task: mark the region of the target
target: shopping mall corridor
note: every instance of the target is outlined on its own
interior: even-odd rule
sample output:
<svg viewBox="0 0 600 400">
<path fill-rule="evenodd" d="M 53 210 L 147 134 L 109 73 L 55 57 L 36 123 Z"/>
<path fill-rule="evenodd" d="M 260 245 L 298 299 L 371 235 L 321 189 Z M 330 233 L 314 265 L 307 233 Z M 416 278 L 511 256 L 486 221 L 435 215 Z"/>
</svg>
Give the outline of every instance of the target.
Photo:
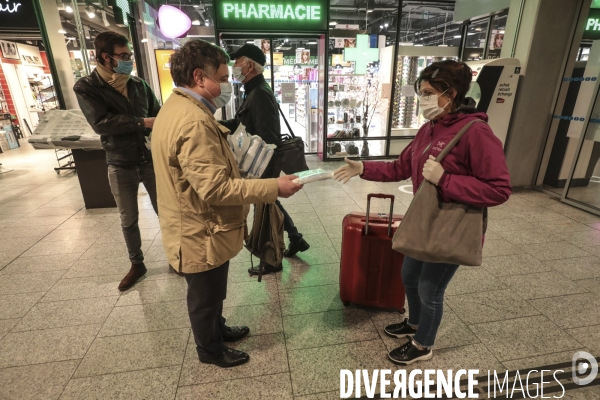
<svg viewBox="0 0 600 400">
<path fill-rule="evenodd" d="M 54 151 L 34 151 L 25 143 L 21 149 L 0 155 L 0 164 L 15 171 L 0 174 L 0 399 L 283 399 L 327 400 L 340 398 L 340 369 L 398 369 L 386 359 L 386 352 L 400 345 L 402 340 L 388 338 L 383 332 L 384 325 L 402 320 L 398 313 L 350 307 L 340 303 L 338 286 L 342 217 L 349 212 L 365 210 L 367 192 L 395 193 L 395 213 L 404 213 L 413 196 L 397 189 L 405 183 L 372 183 L 355 179 L 345 186 L 332 181 L 313 183 L 283 202 L 311 246 L 310 250 L 284 262 L 284 272 L 264 277 L 262 283 L 248 276 L 249 254 L 244 250 L 232 261 L 224 313 L 231 325 L 249 325 L 251 336 L 234 346 L 250 353 L 250 363 L 227 371 L 198 361 L 186 311 L 186 281 L 170 271 L 162 248 L 158 222 L 145 192 L 140 192 L 140 222 L 148 272 L 138 284 L 122 294 L 116 288 L 129 266 L 116 209 L 85 210 L 76 174 L 70 172 L 54 173 Z M 600 217 L 585 213 L 536 191 L 517 191 L 507 204 L 491 209 L 482 267 L 461 267 L 448 288 L 444 316 L 432 360 L 411 365 L 407 368 L 475 369 L 505 371 L 570 362 L 577 349 L 600 355 Z M 599 385 L 566 392 L 567 399 L 600 399 Z M 309 166 L 333 170 L 340 163 L 322 163 L 310 156 Z M 383 202 L 374 204 L 374 212 L 387 212 L 389 206 Z"/>
</svg>

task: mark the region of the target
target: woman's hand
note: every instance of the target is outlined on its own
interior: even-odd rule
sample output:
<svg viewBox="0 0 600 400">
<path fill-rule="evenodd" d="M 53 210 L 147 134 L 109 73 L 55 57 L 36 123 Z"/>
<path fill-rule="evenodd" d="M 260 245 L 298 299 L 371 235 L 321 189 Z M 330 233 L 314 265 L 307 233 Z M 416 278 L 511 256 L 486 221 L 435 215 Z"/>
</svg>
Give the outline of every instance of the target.
<svg viewBox="0 0 600 400">
<path fill-rule="evenodd" d="M 445 171 L 444 170 L 440 163 L 436 162 L 434 157 L 431 155 L 429 155 L 429 159 L 426 162 L 423 168 L 423 177 L 427 180 L 435 185 L 437 185 Z"/>
<path fill-rule="evenodd" d="M 334 173 L 334 179 L 339 182 L 346 183 L 350 179 L 355 176 L 360 175 L 364 172 L 364 165 L 362 161 L 355 161 L 345 158 L 346 165 L 339 167 Z"/>
</svg>

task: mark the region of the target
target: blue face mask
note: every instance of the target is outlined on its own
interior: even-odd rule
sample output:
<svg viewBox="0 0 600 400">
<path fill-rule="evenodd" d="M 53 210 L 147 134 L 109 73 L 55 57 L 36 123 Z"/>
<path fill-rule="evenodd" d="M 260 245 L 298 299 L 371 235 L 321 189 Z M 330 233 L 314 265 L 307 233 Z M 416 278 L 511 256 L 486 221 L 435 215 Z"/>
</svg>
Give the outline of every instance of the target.
<svg viewBox="0 0 600 400">
<path fill-rule="evenodd" d="M 127 61 L 117 60 L 118 64 L 118 66 L 113 68 L 116 73 L 121 74 L 130 75 L 133 70 L 133 60 Z"/>
</svg>

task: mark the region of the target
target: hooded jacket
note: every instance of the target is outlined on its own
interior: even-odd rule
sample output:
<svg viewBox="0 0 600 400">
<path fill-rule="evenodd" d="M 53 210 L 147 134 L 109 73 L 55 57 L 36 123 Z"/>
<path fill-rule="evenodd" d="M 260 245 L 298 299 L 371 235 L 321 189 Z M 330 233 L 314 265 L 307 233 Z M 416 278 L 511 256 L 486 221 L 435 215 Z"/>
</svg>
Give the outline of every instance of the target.
<svg viewBox="0 0 600 400">
<path fill-rule="evenodd" d="M 507 201 L 512 191 L 510 183 L 510 178 L 501 141 L 494 135 L 488 124 L 474 123 L 442 161 L 441 164 L 445 172 L 438 183 L 438 190 L 444 202 L 457 202 L 478 207 L 489 207 L 498 205 Z M 413 192 L 417 191 L 424 178 L 422 173 L 423 167 L 430 155 L 437 157 L 454 136 L 471 120 L 480 119 L 487 122 L 487 114 L 469 109 L 465 111 L 446 115 L 441 120 L 428 122 L 420 128 L 415 138 L 404 150 L 395 162 L 364 162 L 364 171 L 360 178 L 373 181 L 392 182 L 412 178 Z"/>
</svg>

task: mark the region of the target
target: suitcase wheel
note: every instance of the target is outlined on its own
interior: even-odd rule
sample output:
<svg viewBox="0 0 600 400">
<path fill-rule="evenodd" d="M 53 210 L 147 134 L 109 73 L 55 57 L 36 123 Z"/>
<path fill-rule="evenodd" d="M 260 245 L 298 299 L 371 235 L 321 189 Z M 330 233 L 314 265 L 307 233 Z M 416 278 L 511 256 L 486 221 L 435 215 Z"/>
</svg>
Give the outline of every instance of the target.
<svg viewBox="0 0 600 400">
<path fill-rule="evenodd" d="M 343 302 L 343 304 L 346 308 L 347 307 L 350 305 L 350 302 Z"/>
</svg>

